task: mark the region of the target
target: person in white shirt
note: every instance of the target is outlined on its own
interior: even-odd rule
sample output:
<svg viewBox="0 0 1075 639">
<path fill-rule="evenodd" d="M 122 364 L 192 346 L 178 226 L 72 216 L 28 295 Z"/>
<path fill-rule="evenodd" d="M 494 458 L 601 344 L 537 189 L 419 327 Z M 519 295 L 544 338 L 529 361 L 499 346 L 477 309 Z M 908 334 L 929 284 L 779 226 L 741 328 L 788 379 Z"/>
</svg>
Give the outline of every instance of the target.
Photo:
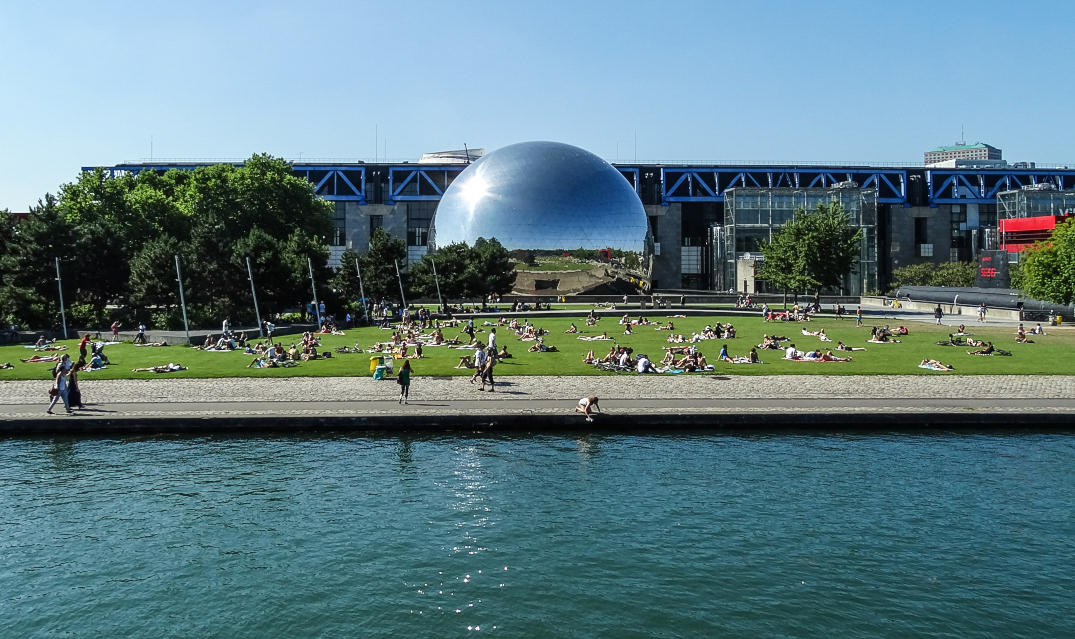
<svg viewBox="0 0 1075 639">
<path fill-rule="evenodd" d="M 785 355 L 784 359 L 792 360 L 801 358 L 802 354 L 797 350 L 794 344 L 790 344 L 785 351 Z"/>
<path fill-rule="evenodd" d="M 491 328 L 488 339 L 488 347 L 496 351 L 496 328 Z"/>
<path fill-rule="evenodd" d="M 475 371 L 470 380 L 472 384 L 478 379 L 485 367 L 487 359 L 487 355 L 485 349 L 479 346 L 475 351 L 473 357 L 473 362 L 475 366 Z"/>
</svg>

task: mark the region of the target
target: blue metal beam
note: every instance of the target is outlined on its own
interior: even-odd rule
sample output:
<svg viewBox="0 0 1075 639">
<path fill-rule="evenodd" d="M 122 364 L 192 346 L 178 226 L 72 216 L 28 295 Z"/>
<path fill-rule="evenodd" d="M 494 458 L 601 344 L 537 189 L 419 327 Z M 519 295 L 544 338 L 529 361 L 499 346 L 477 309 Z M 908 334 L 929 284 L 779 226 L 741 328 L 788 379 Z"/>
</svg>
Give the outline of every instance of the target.
<svg viewBox="0 0 1075 639">
<path fill-rule="evenodd" d="M 666 167 L 661 169 L 662 204 L 667 205 L 674 202 L 723 202 L 726 190 L 738 187 L 805 188 L 823 188 L 845 180 L 857 181 L 864 188 L 877 188 L 879 202 L 907 205 L 908 169 L 887 169 L 832 167 L 789 167 L 776 169 L 769 167 Z"/>
<path fill-rule="evenodd" d="M 385 204 L 393 204 L 398 201 L 435 201 L 441 198 L 445 189 L 466 167 L 465 165 L 443 166 L 431 166 L 407 165 L 388 167 L 389 187 Z"/>
<path fill-rule="evenodd" d="M 929 205 L 935 207 L 940 204 L 996 204 L 996 194 L 1002 191 L 1018 189 L 1024 186 L 1047 183 L 1053 184 L 1059 191 L 1075 186 L 1075 170 L 1067 169 L 926 169 L 927 194 Z"/>
</svg>

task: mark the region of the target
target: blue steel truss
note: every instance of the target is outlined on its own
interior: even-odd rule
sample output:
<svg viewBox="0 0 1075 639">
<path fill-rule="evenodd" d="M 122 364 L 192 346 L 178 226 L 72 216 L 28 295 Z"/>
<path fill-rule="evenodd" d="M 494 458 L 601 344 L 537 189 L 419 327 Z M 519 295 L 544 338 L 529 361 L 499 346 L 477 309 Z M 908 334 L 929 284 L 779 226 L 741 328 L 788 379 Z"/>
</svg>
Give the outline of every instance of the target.
<svg viewBox="0 0 1075 639">
<path fill-rule="evenodd" d="M 310 181 L 314 185 L 316 194 L 324 199 L 332 201 L 355 201 L 361 204 L 366 204 L 366 167 L 362 165 L 344 165 L 292 164 L 292 174 Z M 170 170 L 191 170 L 222 163 L 163 163 L 159 164 L 121 164 L 108 167 L 101 167 L 109 178 L 114 178 L 124 175 L 136 175 L 144 171 L 153 171 L 161 173 Z M 99 167 L 82 167 L 83 172 L 95 170 Z M 234 166 L 242 166 L 244 163 L 230 163 Z"/>
<path fill-rule="evenodd" d="M 332 166 L 331 165 L 292 165 L 292 173 L 314 184 L 316 194 L 327 200 L 334 201 L 354 201 L 360 204 L 366 204 L 366 166 L 348 165 Z"/>
<path fill-rule="evenodd" d="M 398 201 L 408 201 L 439 200 L 447 188 L 459 173 L 467 167 L 465 165 L 445 166 L 409 166 L 393 166 L 388 169 L 389 188 L 385 203 L 392 204 Z"/>
<path fill-rule="evenodd" d="M 1059 190 L 1075 187 L 1075 170 L 1051 169 L 926 169 L 926 177 L 929 205 L 934 208 L 940 204 L 959 204 L 964 203 L 995 204 L 997 193 L 1008 190 L 1017 190 L 1025 186 L 1041 184 L 1052 184 Z"/>
<path fill-rule="evenodd" d="M 883 203 L 908 205 L 907 195 L 908 173 L 907 169 L 883 169 L 864 167 L 795 167 L 778 168 L 762 167 L 741 168 L 734 167 L 667 167 L 661 169 L 662 204 L 667 205 L 676 202 L 723 202 L 725 193 L 729 189 L 737 187 L 776 188 L 826 188 L 845 181 L 854 181 L 862 188 L 875 188 L 878 192 L 878 202 Z"/>
</svg>

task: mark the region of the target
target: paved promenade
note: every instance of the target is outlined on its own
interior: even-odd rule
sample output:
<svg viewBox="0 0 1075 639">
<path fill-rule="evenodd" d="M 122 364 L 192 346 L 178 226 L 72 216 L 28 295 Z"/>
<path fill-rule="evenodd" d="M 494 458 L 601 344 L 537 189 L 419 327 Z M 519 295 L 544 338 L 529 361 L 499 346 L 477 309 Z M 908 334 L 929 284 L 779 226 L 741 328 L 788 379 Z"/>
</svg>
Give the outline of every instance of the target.
<svg viewBox="0 0 1075 639">
<path fill-rule="evenodd" d="M 84 380 L 82 386 L 87 408 L 72 415 L 45 415 L 48 381 L 0 381 L 0 434 L 211 432 L 219 431 L 386 430 L 441 428 L 481 430 L 507 428 L 536 430 L 566 428 L 780 428 L 791 427 L 843 429 L 988 428 L 1058 428 L 1075 430 L 1075 376 L 937 376 L 695 376 L 508 377 L 498 382 L 495 393 L 481 392 L 465 378 L 414 378 L 409 405 L 397 404 L 399 388 L 394 382 L 365 378 L 214 379 Z M 572 409 L 581 396 L 599 396 L 604 414 L 588 425 Z"/>
</svg>

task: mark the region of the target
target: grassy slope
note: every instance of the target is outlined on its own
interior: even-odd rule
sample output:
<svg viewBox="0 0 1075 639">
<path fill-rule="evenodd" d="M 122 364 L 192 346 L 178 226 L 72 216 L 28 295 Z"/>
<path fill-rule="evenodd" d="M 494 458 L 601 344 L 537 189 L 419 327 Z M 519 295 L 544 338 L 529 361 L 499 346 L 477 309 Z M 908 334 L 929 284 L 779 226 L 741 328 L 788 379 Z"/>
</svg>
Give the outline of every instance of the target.
<svg viewBox="0 0 1075 639">
<path fill-rule="evenodd" d="M 687 334 L 719 319 L 736 325 L 739 338 L 725 341 L 732 356 L 743 355 L 767 333 L 786 335 L 802 350 L 833 345 L 799 334 L 802 326 L 814 331 L 824 327 L 831 338 L 869 350 L 853 353 L 854 361 L 846 363 L 783 362 L 778 351 L 759 351 L 764 365 L 734 365 L 714 361 L 722 342 L 705 340 L 698 346 L 722 374 L 756 375 L 769 374 L 945 374 L 916 368 L 922 358 L 934 358 L 955 366 L 957 374 L 1075 374 L 1075 331 L 1054 329 L 1048 336 L 1033 336 L 1035 344 L 1015 344 L 1013 327 L 970 326 L 977 337 L 993 340 L 999 347 L 1013 352 L 1013 357 L 983 357 L 967 355 L 967 349 L 934 345 L 953 328 L 925 323 L 909 324 L 911 332 L 900 344 L 867 344 L 870 323 L 856 329 L 854 319 L 823 319 L 804 324 L 763 322 L 757 317 L 708 317 L 673 319 L 677 332 Z M 150 373 L 132 373 L 130 369 L 174 362 L 190 367 L 188 371 L 166 375 L 172 377 L 268 377 L 369 375 L 369 354 L 339 355 L 327 360 L 307 362 L 290 369 L 246 369 L 252 357 L 238 352 L 223 353 L 207 352 L 179 347 L 147 348 L 124 344 L 105 347 L 113 365 L 103 371 L 83 374 L 85 379 L 151 378 L 163 376 Z M 506 327 L 498 328 L 498 345 L 506 344 L 514 356 L 497 368 L 498 375 L 596 375 L 594 369 L 581 363 L 581 356 L 590 348 L 602 356 L 612 343 L 622 343 L 659 361 L 669 331 L 657 331 L 650 327 L 639 327 L 628 337 L 611 312 L 593 328 L 585 328 L 581 313 L 575 322 L 585 334 L 594 335 L 606 331 L 616 342 L 587 342 L 562 333 L 572 319 L 537 318 L 536 324 L 553 332 L 545 341 L 560 348 L 561 353 L 526 353 L 529 343 L 518 342 Z M 470 375 L 469 371 L 453 369 L 460 356 L 471 352 L 438 347 L 425 348 L 426 359 L 411 362 L 417 375 Z M 0 362 L 11 361 L 16 367 L 12 370 L 0 370 L 0 380 L 25 379 L 47 379 L 50 364 L 24 364 L 17 360 L 31 356 L 32 351 L 19 346 L 0 347 Z M 323 336 L 326 348 L 359 343 L 364 349 L 377 340 L 389 339 L 392 332 L 372 327 L 348 331 L 346 336 Z M 68 340 L 69 351 L 77 358 L 77 340 Z M 459 329 L 445 329 L 445 337 L 454 337 Z M 653 314 L 650 319 L 667 321 L 666 316 Z M 478 333 L 483 342 L 488 333 Z"/>
</svg>

